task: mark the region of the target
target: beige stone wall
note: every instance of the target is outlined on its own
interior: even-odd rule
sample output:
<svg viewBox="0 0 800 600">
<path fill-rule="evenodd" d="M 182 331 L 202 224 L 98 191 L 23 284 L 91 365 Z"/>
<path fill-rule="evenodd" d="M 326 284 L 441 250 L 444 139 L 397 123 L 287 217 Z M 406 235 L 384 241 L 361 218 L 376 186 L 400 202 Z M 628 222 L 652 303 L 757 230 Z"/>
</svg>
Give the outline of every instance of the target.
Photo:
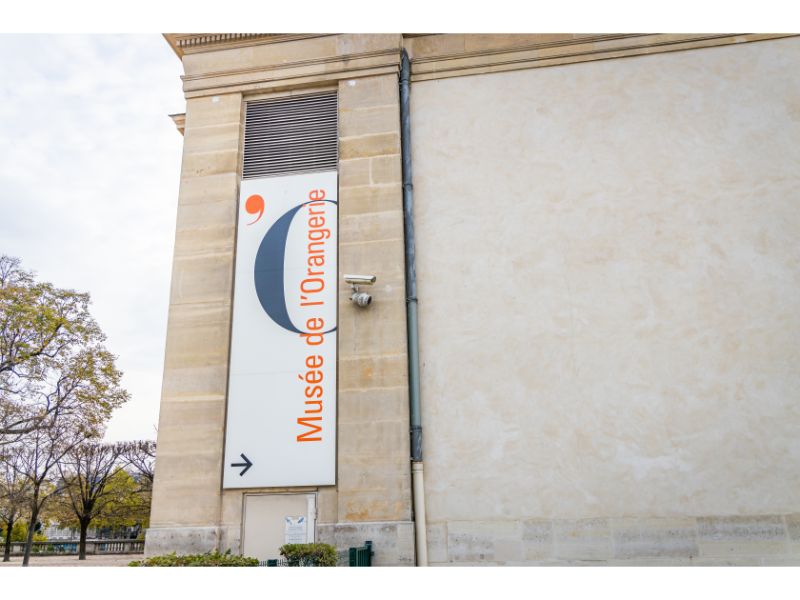
<svg viewBox="0 0 800 600">
<path fill-rule="evenodd" d="M 318 491 L 318 538 L 342 548 L 361 544 L 369 538 L 376 542 L 376 556 L 378 564 L 413 564 L 409 446 L 403 244 L 403 223 L 400 166 L 398 86 L 396 74 L 343 80 L 339 85 L 340 151 L 339 178 L 339 261 L 340 285 L 338 335 L 339 342 L 337 474 L 337 486 L 314 488 L 283 488 L 274 491 Z M 222 546 L 238 549 L 241 530 L 242 490 L 223 491 Z M 370 291 L 375 299 L 367 311 L 352 306 L 349 287 L 342 281 L 343 273 L 374 273 L 379 279 Z"/>
<path fill-rule="evenodd" d="M 429 551 L 433 562 L 705 561 L 790 562 L 800 546 L 797 512 L 797 415 L 788 400 L 797 384 L 796 247 L 797 222 L 791 192 L 797 185 L 797 40 L 745 43 L 775 36 L 714 35 L 276 35 L 166 36 L 183 60 L 187 108 L 154 498 L 147 553 L 240 549 L 243 491 L 221 491 L 236 210 L 240 172 L 243 103 L 250 99 L 338 88 L 340 108 L 340 271 L 377 274 L 373 306 L 362 312 L 350 305 L 347 287 L 340 283 L 338 484 L 331 487 L 247 491 L 317 492 L 318 538 L 344 548 L 373 539 L 378 564 L 412 564 L 413 540 L 408 438 L 407 374 L 397 73 L 401 45 L 412 55 L 415 177 L 419 210 L 424 422 L 430 523 Z M 568 66 L 556 65 L 727 44 L 736 46 Z"/>
<path fill-rule="evenodd" d="M 236 215 L 241 157 L 243 108 L 246 100 L 272 95 L 291 95 L 319 89 L 338 89 L 340 117 L 339 271 L 374 273 L 378 279 L 369 311 L 351 306 L 349 288 L 340 280 L 337 486 L 248 490 L 266 492 L 317 492 L 318 538 L 344 548 L 373 539 L 378 564 L 413 564 L 413 532 L 411 517 L 402 207 L 397 69 L 400 35 L 367 35 L 316 36 L 279 43 L 193 52 L 183 56 L 187 102 L 184 148 L 164 381 L 158 441 L 159 447 L 151 527 L 147 535 L 147 553 L 241 549 L 243 490 L 221 490 L 221 484 Z"/>
<path fill-rule="evenodd" d="M 800 39 L 792 38 L 607 61 L 413 83 L 412 109 L 427 495 L 432 561 L 501 562 L 563 560 L 723 560 L 730 553 L 745 561 L 798 560 L 796 513 L 800 512 L 800 344 L 800 198 Z"/>
<path fill-rule="evenodd" d="M 371 292 L 374 299 L 368 310 L 359 309 L 349 301 L 350 289 L 345 283 L 340 286 L 339 334 L 338 495 L 336 520 L 340 522 L 365 521 L 407 521 L 411 519 L 404 272 L 403 226 L 400 153 L 398 80 L 396 74 L 341 81 L 339 85 L 340 129 L 340 184 L 339 261 L 340 281 L 347 272 L 375 274 L 378 279 Z"/>
<path fill-rule="evenodd" d="M 219 518 L 234 250 L 235 223 L 239 176 L 239 154 L 242 107 L 242 94 L 232 94 L 193 99 L 187 102 L 184 149 L 179 197 L 164 375 L 159 423 L 157 464 L 148 552 L 179 548 L 206 550 L 216 547 Z"/>
</svg>

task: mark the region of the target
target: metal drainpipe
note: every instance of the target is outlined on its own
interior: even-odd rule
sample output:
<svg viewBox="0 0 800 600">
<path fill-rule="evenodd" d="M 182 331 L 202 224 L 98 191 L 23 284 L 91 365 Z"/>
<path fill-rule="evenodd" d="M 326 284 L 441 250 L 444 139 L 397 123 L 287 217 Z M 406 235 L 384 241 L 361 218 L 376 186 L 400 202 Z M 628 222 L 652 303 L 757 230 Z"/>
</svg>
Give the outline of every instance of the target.
<svg viewBox="0 0 800 600">
<path fill-rule="evenodd" d="M 415 251 L 415 238 L 413 216 L 413 193 L 410 136 L 410 109 L 409 105 L 410 89 L 410 62 L 406 51 L 403 47 L 401 54 L 400 97 L 402 164 L 406 284 L 408 356 L 412 480 L 413 492 L 413 505 L 415 528 L 416 561 L 418 566 L 427 566 L 427 544 L 422 450 L 422 433 L 420 399 L 419 356 Z"/>
</svg>

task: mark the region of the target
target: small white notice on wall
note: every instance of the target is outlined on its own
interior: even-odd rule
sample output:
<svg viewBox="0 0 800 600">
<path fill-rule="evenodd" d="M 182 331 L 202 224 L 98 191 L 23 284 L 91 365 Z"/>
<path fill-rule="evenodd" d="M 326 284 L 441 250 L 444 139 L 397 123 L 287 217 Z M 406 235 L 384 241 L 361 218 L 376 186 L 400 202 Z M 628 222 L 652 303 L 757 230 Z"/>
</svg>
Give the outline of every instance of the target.
<svg viewBox="0 0 800 600">
<path fill-rule="evenodd" d="M 285 535 L 284 544 L 303 544 L 307 542 L 307 518 L 303 516 L 292 517 L 294 516 L 285 516 Z"/>
</svg>

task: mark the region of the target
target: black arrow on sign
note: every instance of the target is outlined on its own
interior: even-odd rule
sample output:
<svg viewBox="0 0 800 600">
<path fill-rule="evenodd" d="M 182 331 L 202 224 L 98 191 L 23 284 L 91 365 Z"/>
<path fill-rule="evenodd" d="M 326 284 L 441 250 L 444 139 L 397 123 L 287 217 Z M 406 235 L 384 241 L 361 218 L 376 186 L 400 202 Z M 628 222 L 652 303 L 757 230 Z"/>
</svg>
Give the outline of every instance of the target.
<svg viewBox="0 0 800 600">
<path fill-rule="evenodd" d="M 240 472 L 240 476 L 243 476 L 253 464 L 243 453 L 239 455 L 246 462 L 242 463 L 233 463 L 229 466 L 236 467 L 246 467 Z"/>
</svg>

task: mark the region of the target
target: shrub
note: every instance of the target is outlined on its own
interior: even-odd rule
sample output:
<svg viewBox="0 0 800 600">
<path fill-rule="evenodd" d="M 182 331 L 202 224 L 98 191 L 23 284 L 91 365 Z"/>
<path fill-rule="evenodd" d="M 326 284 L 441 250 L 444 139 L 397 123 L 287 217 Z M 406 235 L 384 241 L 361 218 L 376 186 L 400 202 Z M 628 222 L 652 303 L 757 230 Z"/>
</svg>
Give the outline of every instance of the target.
<svg viewBox="0 0 800 600">
<path fill-rule="evenodd" d="M 336 566 L 337 562 L 337 554 L 336 550 L 333 546 L 322 543 L 309 543 L 307 544 L 289 544 L 283 545 L 280 549 L 280 554 L 286 558 L 289 566 Z"/>
<path fill-rule="evenodd" d="M 180 567 L 187 566 L 191 567 L 214 566 L 232 567 L 243 566 L 258 566 L 260 562 L 256 558 L 236 556 L 231 554 L 229 549 L 224 554 L 217 551 L 202 554 L 177 556 L 174 552 L 166 555 L 155 556 L 139 561 L 132 561 L 128 566 L 145 567 Z"/>
</svg>

